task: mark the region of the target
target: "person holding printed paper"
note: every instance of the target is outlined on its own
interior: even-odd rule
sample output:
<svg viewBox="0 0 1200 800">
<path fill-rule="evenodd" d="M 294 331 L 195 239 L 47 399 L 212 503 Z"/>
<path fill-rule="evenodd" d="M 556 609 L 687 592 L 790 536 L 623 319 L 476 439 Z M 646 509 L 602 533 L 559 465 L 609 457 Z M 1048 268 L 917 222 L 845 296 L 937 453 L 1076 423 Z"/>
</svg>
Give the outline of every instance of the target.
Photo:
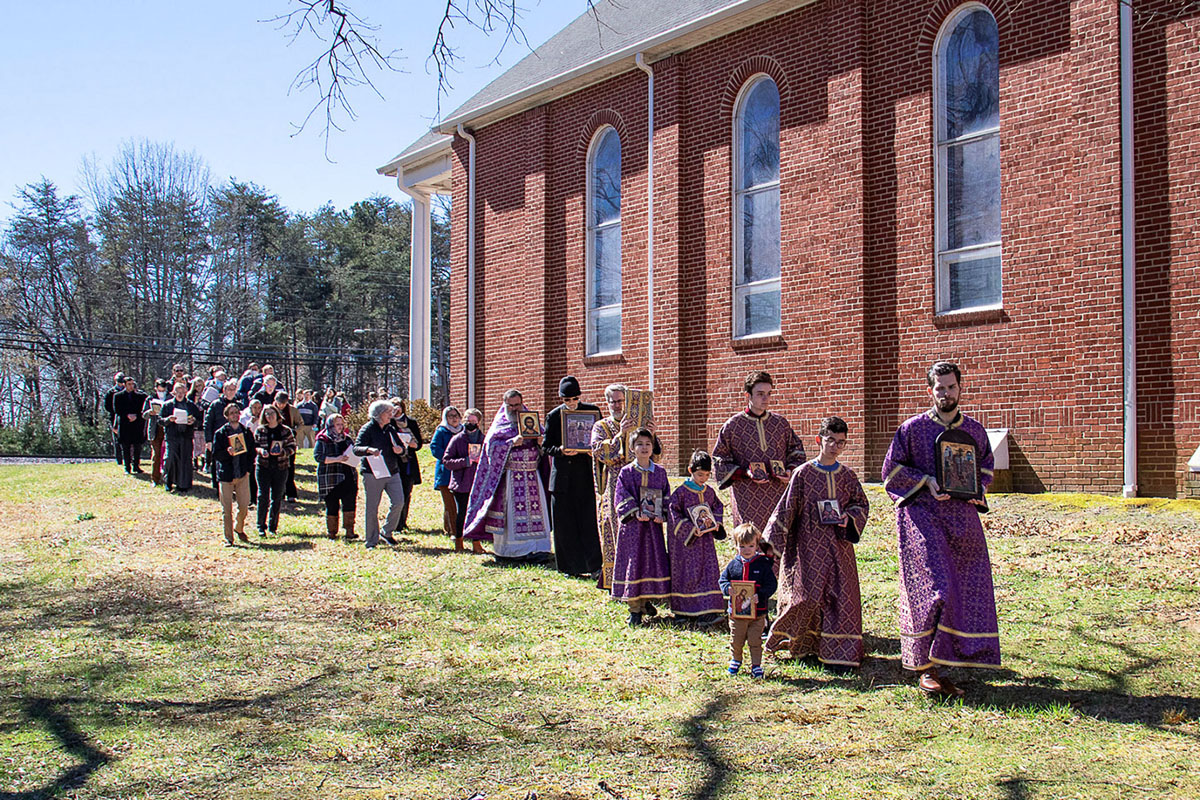
<svg viewBox="0 0 1200 800">
<path fill-rule="evenodd" d="M 163 484 L 163 467 L 165 432 L 165 427 L 163 423 L 162 408 L 170 398 L 170 383 L 164 379 L 158 379 L 155 384 L 155 393 L 146 399 L 143 408 L 143 416 L 146 421 L 146 438 L 151 443 L 152 465 L 151 477 L 155 487 Z"/>
<path fill-rule="evenodd" d="M 646 501 L 650 492 L 657 491 L 661 499 L 669 494 L 670 488 L 665 469 L 651 461 L 656 438 L 651 430 L 643 428 L 637 430 L 632 441 L 634 461 L 620 470 L 614 497 L 615 509 L 620 525 L 615 551 L 611 594 L 614 599 L 627 603 L 630 610 L 628 624 L 635 627 L 642 624 L 644 616 L 655 616 L 658 612 L 651 601 L 669 599 L 672 593 L 671 576 L 663 534 L 665 518 L 647 515 Z"/>
<path fill-rule="evenodd" d="M 793 657 L 815 655 L 822 663 L 842 667 L 858 668 L 863 656 L 861 599 L 854 547 L 865 527 L 870 504 L 854 471 L 837 461 L 847 443 L 848 427 L 843 419 L 835 416 L 822 420 L 817 440 L 820 455 L 793 472 L 786 490 L 769 521 L 764 537 L 781 559 L 778 613 L 765 646 L 771 651 L 787 647 Z"/>
<path fill-rule="evenodd" d="M 296 449 L 294 431 L 283 423 L 279 410 L 273 406 L 264 406 L 261 417 L 261 424 L 254 436 L 257 454 L 256 479 L 258 490 L 257 522 L 259 535 L 263 537 L 277 534 L 279 512 L 281 507 L 291 461 Z"/>
<path fill-rule="evenodd" d="M 455 549 L 458 553 L 464 550 L 463 533 L 470 496 L 482 450 L 484 435 L 480 427 L 483 416 L 479 409 L 467 409 L 463 430 L 453 436 L 450 440 L 443 455 L 442 464 L 449 474 L 448 487 L 453 495 L 456 507 Z M 474 540 L 473 553 L 480 554 L 484 552 L 482 541 Z"/>
<path fill-rule="evenodd" d="M 392 398 L 394 409 L 391 423 L 393 435 L 402 445 L 400 475 L 402 479 L 406 501 L 400 512 L 397 530 L 407 530 L 408 514 L 411 504 L 413 487 L 422 483 L 417 452 L 425 444 L 418 422 L 407 415 L 407 404 L 403 399 Z"/>
<path fill-rule="evenodd" d="M 234 545 L 234 533 L 243 542 L 249 541 L 244 531 L 250 496 L 250 475 L 254 468 L 255 457 L 254 444 L 247 429 L 240 422 L 241 410 L 235 401 L 221 407 L 226 423 L 213 432 L 212 447 L 214 470 L 218 483 L 218 490 L 223 512 L 225 544 L 230 547 Z M 232 507 L 236 498 L 238 510 L 235 524 Z M 234 446 L 235 437 L 240 437 L 241 445 L 240 452 Z M 233 386 L 233 381 L 226 381 L 225 387 Z"/>
<path fill-rule="evenodd" d="M 668 505 L 667 543 L 670 566 L 672 594 L 670 600 L 672 613 L 678 617 L 693 617 L 700 625 L 712 625 L 720 620 L 725 604 L 719 580 L 721 570 L 714 540 L 726 538 L 722 525 L 723 505 L 716 492 L 708 483 L 712 467 L 711 456 L 702 449 L 692 453 L 688 470 L 691 476 L 671 495 Z"/>
<path fill-rule="evenodd" d="M 369 549 L 376 548 L 381 537 L 388 545 L 397 545 L 394 535 L 407 500 L 401 473 L 404 446 L 393 438 L 391 425 L 394 408 L 389 400 L 377 400 L 369 406 L 369 420 L 359 431 L 355 441 L 354 454 L 363 458 L 360 469 L 363 479 L 365 494 L 365 546 Z M 390 505 L 381 532 L 378 515 L 383 493 L 389 496 Z"/>
<path fill-rule="evenodd" d="M 356 467 L 360 460 L 354 453 L 354 444 L 347 434 L 345 421 L 341 414 L 331 414 L 316 437 L 313 456 L 317 464 L 318 497 L 324 501 L 326 508 L 327 534 L 330 539 L 337 539 L 339 512 L 345 532 L 345 541 L 349 542 L 357 539 L 354 529 L 358 483 Z"/>
<path fill-rule="evenodd" d="M 743 523 L 733 530 L 733 539 L 739 552 L 720 575 L 719 583 L 724 596 L 729 598 L 732 581 L 754 581 L 755 592 L 752 598 L 755 611 L 754 619 L 735 619 L 733 615 L 734 609 L 730 606 L 731 656 L 728 671 L 730 675 L 738 675 L 742 662 L 744 644 L 749 642 L 752 664 L 752 677 L 761 679 L 765 676 L 761 665 L 763 645 L 762 635 L 767 617 L 767 601 L 776 590 L 777 582 L 771 560 L 759 551 L 760 531 L 751 523 Z"/>
<path fill-rule="evenodd" d="M 193 480 L 193 453 L 194 433 L 199 429 L 202 413 L 197 405 L 186 399 L 187 385 L 178 381 L 173 387 L 171 400 L 164 404 L 162 412 L 167 452 L 164 477 L 167 491 L 177 490 L 183 492 L 190 490 Z"/>
<path fill-rule="evenodd" d="M 803 444 L 785 418 L 769 410 L 774 383 L 770 374 L 764 371 L 751 373 L 744 384 L 747 400 L 747 408 L 732 417 L 721 427 L 712 455 L 714 459 L 717 479 L 721 487 L 731 487 L 731 522 L 736 525 L 749 521 L 762 531 L 783 492 L 788 479 L 775 477 L 771 462 L 781 462 L 787 473 L 806 461 Z"/>
</svg>

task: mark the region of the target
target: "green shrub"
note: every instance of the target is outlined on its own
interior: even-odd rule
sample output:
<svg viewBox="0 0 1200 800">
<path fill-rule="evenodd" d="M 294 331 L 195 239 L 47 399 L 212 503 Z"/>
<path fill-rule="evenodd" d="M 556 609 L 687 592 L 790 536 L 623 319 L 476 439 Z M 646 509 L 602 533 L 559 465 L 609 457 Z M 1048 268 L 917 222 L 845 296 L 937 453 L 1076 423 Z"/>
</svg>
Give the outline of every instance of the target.
<svg viewBox="0 0 1200 800">
<path fill-rule="evenodd" d="M 88 456 L 106 454 L 111 450 L 111 434 L 104 425 L 89 425 L 72 417 L 63 417 L 55 428 L 49 426 L 42 417 L 37 416 L 16 426 L 0 428 L 0 452 L 12 455 Z"/>
</svg>

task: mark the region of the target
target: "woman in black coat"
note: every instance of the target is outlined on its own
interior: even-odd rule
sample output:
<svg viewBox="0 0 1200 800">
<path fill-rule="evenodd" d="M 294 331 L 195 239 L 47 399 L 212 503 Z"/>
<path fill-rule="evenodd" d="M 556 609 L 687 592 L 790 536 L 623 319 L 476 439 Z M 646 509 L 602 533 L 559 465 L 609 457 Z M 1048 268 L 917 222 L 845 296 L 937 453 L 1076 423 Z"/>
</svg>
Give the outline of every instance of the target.
<svg viewBox="0 0 1200 800">
<path fill-rule="evenodd" d="M 396 433 L 407 433 L 411 437 L 407 444 L 406 450 L 401 459 L 400 475 L 403 482 L 406 501 L 401 513 L 397 530 L 406 530 L 408 514 L 411 504 L 413 486 L 422 483 L 418 460 L 416 453 L 425 444 L 418 423 L 406 415 L 406 403 L 402 400 L 396 402 L 397 412 L 392 418 L 391 425 Z"/>
<path fill-rule="evenodd" d="M 187 386 L 180 382 L 173 386 L 173 399 L 167 402 L 162 409 L 161 418 L 164 427 L 167 455 L 164 470 L 164 478 L 167 491 L 175 489 L 181 492 L 187 491 L 191 488 L 193 480 L 193 452 L 194 433 L 200 429 L 203 414 L 197 405 L 186 399 Z M 179 419 L 176 418 L 176 411 L 180 411 Z"/>
</svg>

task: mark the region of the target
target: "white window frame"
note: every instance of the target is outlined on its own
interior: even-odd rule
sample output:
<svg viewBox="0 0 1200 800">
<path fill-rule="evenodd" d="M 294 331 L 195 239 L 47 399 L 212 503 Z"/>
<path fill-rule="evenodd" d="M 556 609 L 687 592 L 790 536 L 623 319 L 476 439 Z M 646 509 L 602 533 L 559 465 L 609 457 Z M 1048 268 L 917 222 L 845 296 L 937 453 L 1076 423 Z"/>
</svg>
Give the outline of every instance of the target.
<svg viewBox="0 0 1200 800">
<path fill-rule="evenodd" d="M 988 7 L 978 2 L 968 2 L 959 6 L 948 15 L 937 35 L 933 48 L 933 89 L 931 95 L 933 103 L 933 154 L 935 177 L 935 212 L 936 314 L 941 315 L 1003 309 L 1003 260 L 1001 256 L 1003 231 L 999 240 L 952 249 L 945 246 L 948 241 L 948 153 L 950 148 L 1000 137 L 999 114 L 996 127 L 943 141 L 940 134 L 943 126 L 942 69 L 942 53 L 945 42 L 966 15 L 976 10 L 981 10 L 989 14 L 995 22 L 995 16 Z M 950 272 L 953 265 L 968 258 L 1000 258 L 1000 300 L 994 303 L 950 309 Z"/>
<path fill-rule="evenodd" d="M 741 188 L 743 168 L 742 157 L 742 123 L 745 103 L 751 91 L 765 79 L 774 83 L 778 93 L 778 85 L 769 74 L 760 72 L 751 76 L 740 89 L 734 105 L 732 140 L 733 144 L 732 193 L 732 270 L 733 326 L 731 334 L 733 339 L 750 339 L 780 335 L 782 323 L 782 305 L 781 276 L 742 284 L 738 282 L 744 267 L 742 204 L 743 197 L 771 190 L 780 192 L 782 182 L 778 179 L 746 189 Z M 746 296 L 774 291 L 780 291 L 780 327 L 773 330 L 744 334 L 740 333 L 744 327 L 744 309 Z M 782 242 L 780 242 L 780 271 L 782 271 Z M 780 174 L 782 174 L 782 146 L 780 152 Z M 780 215 L 782 218 L 782 205 L 780 201 Z"/>
<path fill-rule="evenodd" d="M 587 153 L 586 169 L 585 230 L 586 269 L 585 324 L 586 352 L 588 356 L 618 355 L 623 351 L 620 345 L 614 350 L 597 351 L 594 321 L 599 317 L 616 317 L 623 336 L 623 326 L 621 322 L 621 302 L 604 306 L 593 306 L 595 265 L 595 239 L 598 231 L 621 227 L 624 201 L 623 192 L 623 175 L 619 176 L 621 181 L 622 214 L 615 219 L 596 226 L 593 211 L 593 184 L 595 168 L 595 157 L 603 138 L 611 131 L 617 138 L 618 145 L 621 145 L 620 134 L 613 125 L 602 125 L 594 134 Z M 623 281 L 623 255 L 624 243 L 622 234 L 621 272 Z M 622 153 L 621 169 L 623 174 L 624 162 Z"/>
</svg>

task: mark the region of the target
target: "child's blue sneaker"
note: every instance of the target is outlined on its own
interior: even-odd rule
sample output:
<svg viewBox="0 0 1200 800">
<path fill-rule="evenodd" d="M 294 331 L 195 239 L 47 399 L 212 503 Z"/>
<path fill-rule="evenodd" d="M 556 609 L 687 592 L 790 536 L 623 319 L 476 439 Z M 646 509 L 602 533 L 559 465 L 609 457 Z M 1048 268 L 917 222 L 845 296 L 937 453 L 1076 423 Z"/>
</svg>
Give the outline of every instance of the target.
<svg viewBox="0 0 1200 800">
<path fill-rule="evenodd" d="M 752 677 L 756 679 L 760 679 L 764 678 L 765 673 L 763 668 L 759 665 L 752 665 L 751 671 Z"/>
<path fill-rule="evenodd" d="M 741 662 L 736 660 L 731 660 L 728 667 L 728 673 L 731 675 L 737 675 L 739 671 L 741 666 Z"/>
</svg>

